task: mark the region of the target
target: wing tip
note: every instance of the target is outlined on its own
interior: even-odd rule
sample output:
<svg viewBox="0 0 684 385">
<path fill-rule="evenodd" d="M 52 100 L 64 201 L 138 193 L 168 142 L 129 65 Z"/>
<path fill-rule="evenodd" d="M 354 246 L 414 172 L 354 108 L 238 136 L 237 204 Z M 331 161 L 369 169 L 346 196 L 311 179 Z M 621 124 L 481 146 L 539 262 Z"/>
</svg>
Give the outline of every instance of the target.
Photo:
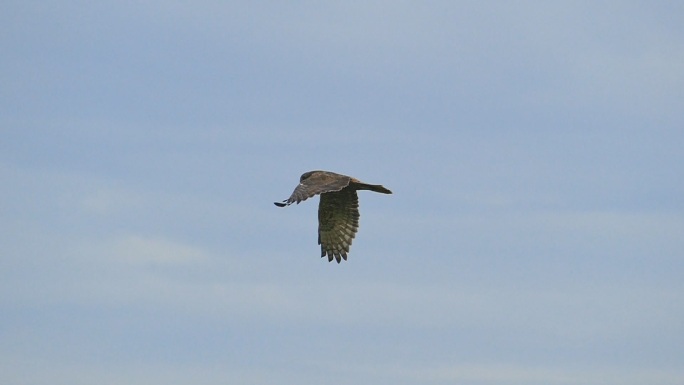
<svg viewBox="0 0 684 385">
<path fill-rule="evenodd" d="M 328 262 L 333 262 L 333 260 L 340 264 L 342 260 L 347 260 L 347 256 L 346 253 L 338 254 L 337 253 L 323 250 L 322 253 L 321 258 L 325 258 L 327 255 Z"/>
</svg>

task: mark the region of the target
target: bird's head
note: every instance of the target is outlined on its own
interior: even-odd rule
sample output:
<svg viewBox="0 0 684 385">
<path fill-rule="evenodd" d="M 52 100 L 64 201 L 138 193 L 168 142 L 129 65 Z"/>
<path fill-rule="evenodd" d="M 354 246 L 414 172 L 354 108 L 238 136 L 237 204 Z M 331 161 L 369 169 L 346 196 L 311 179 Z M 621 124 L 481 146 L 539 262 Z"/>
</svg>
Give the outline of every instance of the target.
<svg viewBox="0 0 684 385">
<path fill-rule="evenodd" d="M 313 175 L 316 171 L 310 171 L 301 175 L 300 179 L 300 183 L 304 181 Z"/>
</svg>

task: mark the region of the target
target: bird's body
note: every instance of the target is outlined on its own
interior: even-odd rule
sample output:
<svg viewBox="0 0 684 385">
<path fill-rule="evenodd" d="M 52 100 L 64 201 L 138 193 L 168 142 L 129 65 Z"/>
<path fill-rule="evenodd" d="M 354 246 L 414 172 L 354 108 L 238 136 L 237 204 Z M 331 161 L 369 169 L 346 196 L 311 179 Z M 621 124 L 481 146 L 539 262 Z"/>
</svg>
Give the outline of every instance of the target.
<svg viewBox="0 0 684 385">
<path fill-rule="evenodd" d="M 310 171 L 300 176 L 300 182 L 290 197 L 282 202 L 274 202 L 277 206 L 284 207 L 294 203 L 299 203 L 309 198 L 321 194 L 318 215 L 319 219 L 318 242 L 321 246 L 321 257 L 327 256 L 329 261 L 336 260 L 339 264 L 342 259 L 346 260 L 350 245 L 358 229 L 359 220 L 358 199 L 356 191 L 361 190 L 367 190 L 391 195 L 391 191 L 380 185 L 367 184 L 348 176 L 326 171 Z"/>
</svg>

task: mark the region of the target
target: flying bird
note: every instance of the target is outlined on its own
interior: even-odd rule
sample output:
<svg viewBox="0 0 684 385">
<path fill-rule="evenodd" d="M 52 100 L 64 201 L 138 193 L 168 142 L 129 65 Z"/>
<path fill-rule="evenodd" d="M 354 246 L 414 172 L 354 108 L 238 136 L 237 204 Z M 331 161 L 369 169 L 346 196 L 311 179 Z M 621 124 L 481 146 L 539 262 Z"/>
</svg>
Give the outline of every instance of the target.
<svg viewBox="0 0 684 385">
<path fill-rule="evenodd" d="M 318 243 L 321 247 L 321 257 L 327 256 L 330 263 L 334 258 L 339 265 L 342 259 L 347 260 L 347 254 L 359 225 L 359 210 L 357 190 L 368 190 L 385 194 L 393 194 L 390 190 L 380 185 L 367 184 L 348 176 L 326 171 L 309 171 L 301 175 L 299 183 L 289 198 L 280 202 L 273 202 L 277 207 L 284 207 L 294 203 L 299 203 L 309 198 L 320 194 L 320 199 L 318 213 L 319 222 L 318 233 Z"/>
</svg>

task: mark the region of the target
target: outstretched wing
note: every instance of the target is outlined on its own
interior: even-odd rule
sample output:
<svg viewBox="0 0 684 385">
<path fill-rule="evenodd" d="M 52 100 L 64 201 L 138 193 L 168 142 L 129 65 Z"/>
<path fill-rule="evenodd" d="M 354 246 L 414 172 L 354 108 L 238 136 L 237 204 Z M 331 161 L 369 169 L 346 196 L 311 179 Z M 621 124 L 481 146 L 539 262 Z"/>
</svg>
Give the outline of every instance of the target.
<svg viewBox="0 0 684 385">
<path fill-rule="evenodd" d="M 359 221 L 358 196 L 354 189 L 349 188 L 338 191 L 325 193 L 321 194 L 318 214 L 319 216 L 319 233 L 318 242 L 321 246 L 321 257 L 327 256 L 329 261 L 336 260 L 339 264 L 342 259 L 346 260 L 353 239 L 358 229 Z"/>
<path fill-rule="evenodd" d="M 275 204 L 280 207 L 286 206 L 294 203 L 298 203 L 316 195 L 331 192 L 339 191 L 349 185 L 351 178 L 343 175 L 330 172 L 320 171 L 314 171 L 302 175 L 299 185 L 296 187 L 291 196 L 282 203 L 276 202 Z"/>
</svg>

